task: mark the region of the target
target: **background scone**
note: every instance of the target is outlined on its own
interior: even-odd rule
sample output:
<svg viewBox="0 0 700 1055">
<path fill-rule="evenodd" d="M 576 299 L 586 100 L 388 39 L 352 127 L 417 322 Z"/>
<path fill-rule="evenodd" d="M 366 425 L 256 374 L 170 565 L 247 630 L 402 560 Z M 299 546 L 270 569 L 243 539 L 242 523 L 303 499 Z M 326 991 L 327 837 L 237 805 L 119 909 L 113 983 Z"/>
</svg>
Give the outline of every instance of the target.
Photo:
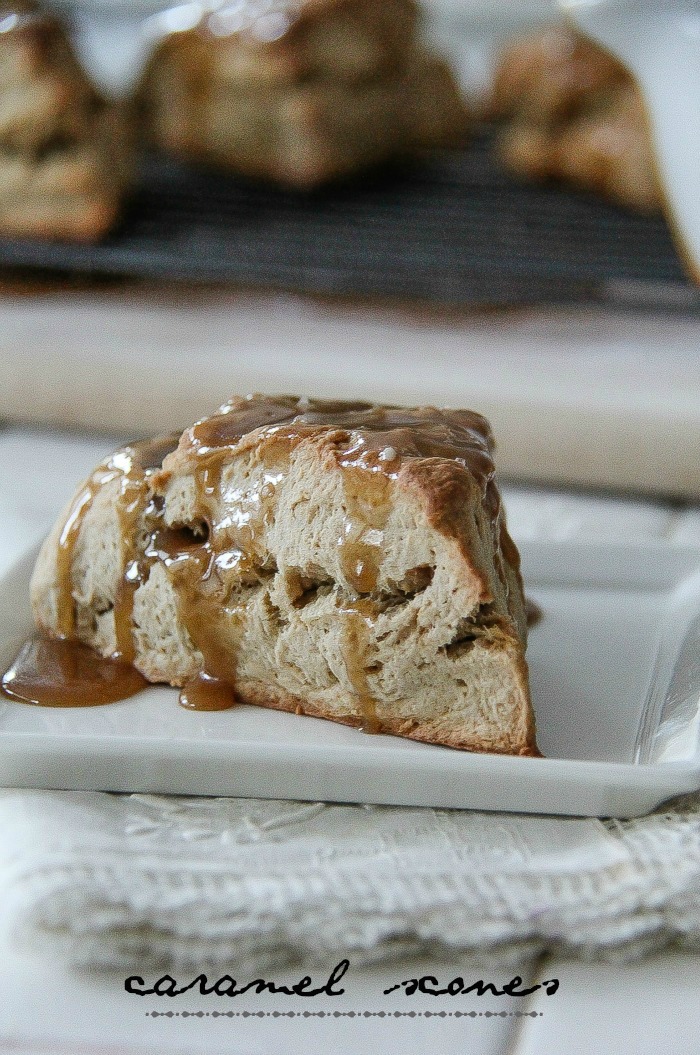
<svg viewBox="0 0 700 1055">
<path fill-rule="evenodd" d="M 138 95 L 147 140 L 161 149 L 188 158 L 208 160 L 248 176 L 306 190 L 401 154 L 436 146 L 449 146 L 464 140 L 468 119 L 463 101 L 447 66 L 419 46 L 416 36 L 416 9 L 412 0 L 281 0 L 273 4 L 262 1 L 205 12 L 195 28 L 168 34 L 157 49 L 146 72 Z"/>
<path fill-rule="evenodd" d="M 63 30 L 55 18 L 32 7 L 0 2 L 0 234 L 91 242 L 103 237 L 115 223 L 132 174 L 132 138 L 122 111 L 100 99 L 77 62 Z"/>
<path fill-rule="evenodd" d="M 240 700 L 471 750 L 537 755 L 525 660 L 526 620 L 517 552 L 508 534 L 495 480 L 489 424 L 474 412 L 303 401 L 291 397 L 233 399 L 215 415 L 191 427 L 156 469 L 163 449 L 132 447 L 111 456 L 77 495 L 42 549 L 31 587 L 37 625 L 50 634 L 81 639 L 103 653 L 128 659 L 150 680 L 181 686 L 190 701 L 213 687 L 231 686 Z"/>
<path fill-rule="evenodd" d="M 497 70 L 491 102 L 491 116 L 506 120 L 499 141 L 499 152 L 506 165 L 516 174 L 537 180 L 558 179 L 595 192 L 629 208 L 643 212 L 653 212 L 661 208 L 661 197 L 643 101 L 627 69 L 605 50 L 565 26 L 546 29 L 517 40 L 504 51 Z"/>
</svg>

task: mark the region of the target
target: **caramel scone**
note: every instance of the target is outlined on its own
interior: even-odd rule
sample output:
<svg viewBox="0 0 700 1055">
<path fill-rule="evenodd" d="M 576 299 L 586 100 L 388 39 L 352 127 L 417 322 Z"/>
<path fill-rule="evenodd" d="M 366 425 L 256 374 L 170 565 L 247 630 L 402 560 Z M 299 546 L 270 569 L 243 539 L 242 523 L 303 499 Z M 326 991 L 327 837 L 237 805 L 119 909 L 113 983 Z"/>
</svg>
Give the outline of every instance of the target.
<svg viewBox="0 0 700 1055">
<path fill-rule="evenodd" d="M 134 445 L 116 453 L 99 468 L 70 504 L 42 549 L 31 584 L 35 622 L 48 635 L 84 641 L 102 654 L 132 662 L 147 679 L 183 687 L 183 702 L 192 706 L 220 706 L 222 691 L 246 703 L 314 716 L 466 750 L 537 755 L 525 660 L 526 618 L 517 550 L 509 537 L 495 479 L 488 422 L 473 411 L 387 408 L 364 403 L 332 403 L 284 397 L 236 399 L 165 445 Z"/>
<path fill-rule="evenodd" d="M 516 41 L 505 50 L 497 70 L 491 102 L 491 116 L 505 121 L 498 143 L 501 159 L 515 174 L 538 180 L 562 180 L 599 194 L 636 211 L 653 212 L 662 206 L 647 120 L 641 96 L 626 68 L 602 48 L 566 27 L 555 26 Z"/>
<path fill-rule="evenodd" d="M 4 6 L 0 0 L 0 233 L 12 236 L 28 236 L 92 242 L 106 234 L 115 222 L 131 175 L 132 152 L 131 136 L 125 116 L 118 107 L 105 103 L 91 86 L 73 54 L 63 30 L 55 18 L 27 5 Z"/>
<path fill-rule="evenodd" d="M 464 139 L 468 120 L 463 102 L 447 65 L 418 46 L 414 36 L 416 13 L 412 0 L 281 0 L 272 4 L 260 0 L 235 8 L 217 8 L 204 14 L 194 28 L 168 34 L 156 50 L 138 93 L 146 138 L 157 147 L 181 157 L 212 162 L 249 176 L 304 191 L 396 156 L 432 147 L 455 145 Z"/>
</svg>

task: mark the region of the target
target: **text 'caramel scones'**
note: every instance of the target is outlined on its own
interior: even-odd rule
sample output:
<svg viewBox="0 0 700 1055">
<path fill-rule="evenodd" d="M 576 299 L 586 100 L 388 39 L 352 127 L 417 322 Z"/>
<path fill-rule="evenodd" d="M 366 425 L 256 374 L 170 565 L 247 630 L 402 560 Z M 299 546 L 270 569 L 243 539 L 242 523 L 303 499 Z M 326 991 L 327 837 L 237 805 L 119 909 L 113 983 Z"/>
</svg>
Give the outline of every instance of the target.
<svg viewBox="0 0 700 1055">
<path fill-rule="evenodd" d="M 526 616 L 517 551 L 509 536 L 495 479 L 490 426 L 475 412 L 256 396 L 234 399 L 178 437 L 124 448 L 107 459 L 75 496 L 42 549 L 32 580 L 32 605 L 37 624 L 46 634 L 84 642 L 100 653 L 132 663 L 148 680 L 182 687 L 185 705 L 215 708 L 235 699 L 463 749 L 537 755 L 525 660 Z"/>
<path fill-rule="evenodd" d="M 75 58 L 65 32 L 55 17 L 19 0 L 0 0 L 0 231 L 3 235 L 91 242 L 103 237 L 114 225 L 131 178 L 133 149 L 131 132 L 122 108 L 104 101 L 95 91 Z"/>
<path fill-rule="evenodd" d="M 248 0 L 203 10 L 195 25 L 174 29 L 169 14 L 162 15 L 163 37 L 147 67 L 138 95 L 145 136 L 155 146 L 183 157 L 210 161 L 247 176 L 305 191 L 392 158 L 429 148 L 463 143 L 468 123 L 466 108 L 448 66 L 421 46 L 417 32 L 417 10 L 413 0 Z"/>
<path fill-rule="evenodd" d="M 642 98 L 629 72 L 616 58 L 591 41 L 564 25 L 542 29 L 512 42 L 503 52 L 496 73 L 491 101 L 491 115 L 505 122 L 498 142 L 501 159 L 517 175 L 538 180 L 562 180 L 640 212 L 654 212 L 661 208 L 661 194 L 656 172 L 649 127 Z"/>
</svg>

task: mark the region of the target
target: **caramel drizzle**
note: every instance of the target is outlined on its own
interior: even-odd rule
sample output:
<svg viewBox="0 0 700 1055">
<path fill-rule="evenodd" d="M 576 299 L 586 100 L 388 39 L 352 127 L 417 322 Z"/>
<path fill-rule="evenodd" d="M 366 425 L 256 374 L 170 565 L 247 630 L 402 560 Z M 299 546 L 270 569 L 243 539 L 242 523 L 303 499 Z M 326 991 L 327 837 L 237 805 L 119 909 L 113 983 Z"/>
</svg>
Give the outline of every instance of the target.
<svg viewBox="0 0 700 1055">
<path fill-rule="evenodd" d="M 108 479 L 107 473 L 102 474 L 98 471 L 92 475 L 74 499 L 60 534 L 57 549 L 56 577 L 57 595 L 57 608 L 56 635 L 62 639 L 71 639 L 75 631 L 75 605 L 73 597 L 72 572 L 74 554 L 85 517 L 92 504 L 98 487 Z"/>
<path fill-rule="evenodd" d="M 391 479 L 366 461 L 361 468 L 350 463 L 344 466 L 343 480 L 347 511 L 345 519 L 343 534 L 339 540 L 340 560 L 341 568 L 348 583 L 358 594 L 370 594 L 376 589 L 383 555 L 384 532 L 391 509 Z"/>
<path fill-rule="evenodd" d="M 244 606 L 232 607 L 226 605 L 223 586 L 215 571 L 215 556 L 209 543 L 205 543 L 197 550 L 193 549 L 175 569 L 175 578 L 179 615 L 193 645 L 203 657 L 204 668 L 186 683 L 180 694 L 180 705 L 192 709 L 222 709 L 236 705 L 235 686 L 237 671 L 237 657 L 244 626 Z M 204 568 L 200 575 L 197 568 Z"/>
<path fill-rule="evenodd" d="M 137 546 L 136 531 L 137 525 L 144 512 L 148 498 L 143 482 L 144 474 L 132 467 L 131 472 L 136 474 L 135 478 L 130 475 L 124 477 L 121 484 L 121 497 L 126 500 L 118 505 L 122 539 L 127 547 L 125 563 L 125 571 L 117 590 L 113 610 L 116 650 L 113 658 L 118 658 L 127 663 L 133 663 L 135 656 L 135 648 L 133 631 L 134 625 L 133 615 L 135 595 L 141 581 L 141 575 L 137 560 Z"/>
<path fill-rule="evenodd" d="M 116 452 L 94 472 L 73 500 L 59 537 L 57 549 L 56 581 L 57 585 L 57 618 L 56 637 L 67 640 L 74 639 L 76 631 L 76 606 L 73 594 L 73 570 L 76 550 L 85 519 L 99 490 L 114 480 L 119 480 L 119 491 L 116 501 L 123 544 L 128 547 L 124 561 L 125 574 L 117 589 L 113 610 L 116 648 L 112 658 L 131 664 L 135 654 L 133 638 L 133 609 L 135 593 L 141 580 L 141 574 L 136 562 L 137 544 L 136 529 L 148 501 L 147 489 L 144 485 L 146 479 L 160 464 L 165 453 L 173 449 L 176 444 L 176 437 L 170 437 L 133 444 Z"/>
<path fill-rule="evenodd" d="M 377 616 L 377 609 L 370 599 L 361 599 L 354 603 L 346 602 L 339 610 L 342 614 L 343 620 L 341 644 L 344 664 L 349 681 L 356 698 L 361 720 L 361 731 L 374 734 L 381 731 L 381 721 L 378 716 L 376 698 L 372 692 L 368 676 L 370 635 Z"/>
<path fill-rule="evenodd" d="M 268 468 L 261 488 L 249 494 L 239 492 L 236 508 L 237 517 L 231 522 L 215 523 L 213 507 L 222 490 L 222 476 L 228 449 L 202 450 L 195 480 L 195 511 L 206 527 L 208 535 L 201 543 L 183 547 L 172 546 L 166 556 L 176 588 L 179 616 L 194 646 L 203 657 L 203 669 L 187 682 L 180 694 L 180 705 L 192 709 L 222 709 L 236 704 L 235 687 L 237 672 L 237 659 L 245 626 L 245 603 L 231 604 L 225 580 L 233 576 L 243 583 L 248 579 L 257 580 L 259 563 L 258 540 L 286 465 L 287 450 L 284 444 L 268 460 Z"/>
<path fill-rule="evenodd" d="M 540 605 L 531 598 L 525 596 L 525 609 L 526 621 L 528 629 L 532 629 L 540 623 L 544 617 L 544 613 Z"/>
<path fill-rule="evenodd" d="M 203 671 L 188 680 L 180 692 L 179 699 L 180 705 L 187 709 L 202 711 L 215 711 L 228 709 L 236 705 L 235 691 L 228 682 L 217 679 Z"/>
</svg>

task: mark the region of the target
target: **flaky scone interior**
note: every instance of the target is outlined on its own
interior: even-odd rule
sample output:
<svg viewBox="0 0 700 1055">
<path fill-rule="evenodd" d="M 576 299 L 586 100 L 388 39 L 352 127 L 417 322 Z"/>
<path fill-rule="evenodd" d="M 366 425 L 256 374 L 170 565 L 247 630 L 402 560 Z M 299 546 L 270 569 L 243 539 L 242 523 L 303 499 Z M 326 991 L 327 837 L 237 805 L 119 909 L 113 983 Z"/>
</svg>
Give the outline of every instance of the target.
<svg viewBox="0 0 700 1055">
<path fill-rule="evenodd" d="M 495 479 L 490 426 L 475 412 L 256 396 L 233 400 L 177 437 L 123 448 L 102 464 L 75 496 L 43 547 L 32 580 L 32 603 L 37 626 L 50 635 L 80 639 L 101 653 L 131 662 L 150 680 L 179 686 L 194 695 L 203 682 L 228 684 L 241 702 L 306 714 L 459 749 L 537 755 L 525 657 L 526 620 L 518 553 L 508 533 Z"/>
</svg>

